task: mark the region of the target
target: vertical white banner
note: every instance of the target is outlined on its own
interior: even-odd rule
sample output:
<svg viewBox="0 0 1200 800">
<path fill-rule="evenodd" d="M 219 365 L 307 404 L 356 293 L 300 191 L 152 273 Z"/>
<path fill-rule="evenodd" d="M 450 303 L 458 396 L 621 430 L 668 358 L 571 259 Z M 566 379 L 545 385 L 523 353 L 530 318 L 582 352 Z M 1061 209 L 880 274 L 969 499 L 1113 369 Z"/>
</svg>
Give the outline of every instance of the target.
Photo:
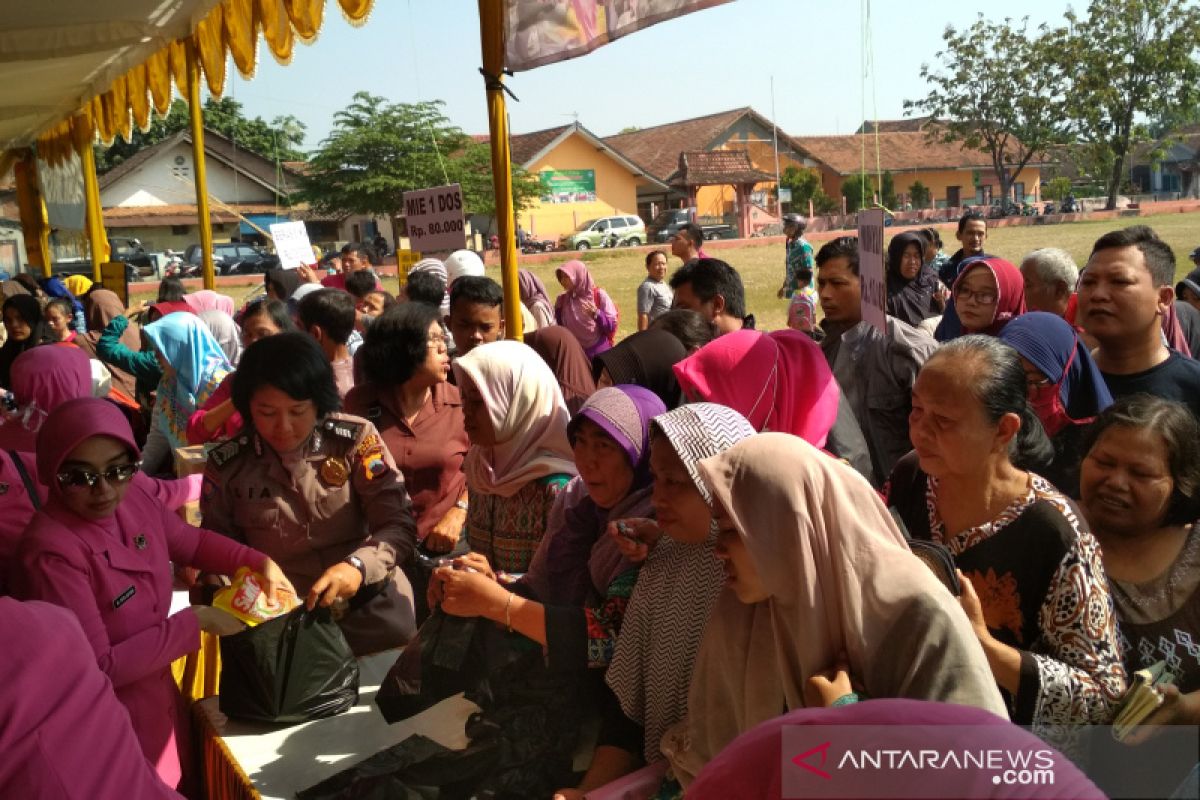
<svg viewBox="0 0 1200 800">
<path fill-rule="evenodd" d="M 884 212 L 881 208 L 858 211 L 859 271 L 862 294 L 862 318 L 886 335 L 886 303 L 887 295 L 884 262 Z"/>
</svg>

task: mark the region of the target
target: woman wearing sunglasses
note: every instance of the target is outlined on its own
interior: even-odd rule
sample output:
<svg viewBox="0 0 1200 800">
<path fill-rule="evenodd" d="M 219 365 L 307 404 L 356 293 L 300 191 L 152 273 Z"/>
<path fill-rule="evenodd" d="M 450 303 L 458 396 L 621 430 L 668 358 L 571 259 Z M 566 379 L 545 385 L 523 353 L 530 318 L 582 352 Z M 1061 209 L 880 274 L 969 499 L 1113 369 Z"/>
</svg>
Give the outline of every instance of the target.
<svg viewBox="0 0 1200 800">
<path fill-rule="evenodd" d="M 140 453 L 127 422 L 117 407 L 103 399 L 81 398 L 66 402 L 49 415 L 37 438 L 37 468 L 40 481 L 49 487 L 49 497 L 22 536 L 11 580 L 14 595 L 21 599 L 47 601 L 69 609 L 77 616 L 99 663 L 130 715 L 144 754 L 167 785 L 178 788 L 187 758 L 187 714 L 169 668 L 175 659 L 199 648 L 201 630 L 226 635 L 241 630 L 241 623 L 221 610 L 197 605 L 168 616 L 172 585 L 171 564 L 231 575 L 244 565 L 262 574 L 270 603 L 279 591 L 295 592 L 279 567 L 262 553 L 212 532 L 190 526 L 164 507 L 141 482 L 131 480 L 138 470 Z"/>
</svg>

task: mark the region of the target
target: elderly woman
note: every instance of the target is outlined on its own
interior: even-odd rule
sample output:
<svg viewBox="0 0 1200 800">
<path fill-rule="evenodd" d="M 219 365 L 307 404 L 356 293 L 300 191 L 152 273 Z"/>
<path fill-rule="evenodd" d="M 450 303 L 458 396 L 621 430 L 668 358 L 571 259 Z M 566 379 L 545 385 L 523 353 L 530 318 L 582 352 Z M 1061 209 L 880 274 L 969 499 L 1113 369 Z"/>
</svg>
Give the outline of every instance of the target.
<svg viewBox="0 0 1200 800">
<path fill-rule="evenodd" d="M 415 631 L 412 588 L 399 566 L 412 558 L 416 531 L 404 483 L 372 422 L 336 412 L 339 402 L 331 368 L 316 342 L 304 333 L 282 333 L 258 341 L 246 351 L 233 383 L 232 402 L 246 423 L 240 434 L 209 454 L 201 509 L 206 525 L 275 557 L 311 607 L 345 601 L 352 608 L 338 621 L 354 653 L 363 655 L 405 645 Z"/>
<path fill-rule="evenodd" d="M 572 481 L 555 507 L 550 528 L 517 594 L 499 584 L 482 559 L 467 559 L 479 572 L 441 566 L 435 573 L 430 592 L 446 613 L 457 616 L 482 616 L 545 646 L 550 669 L 607 668 L 637 574 L 637 568 L 623 557 L 613 538 L 605 535 L 608 523 L 625 517 L 649 516 L 649 421 L 665 410 L 659 400 L 642 387 L 623 386 L 597 391 L 570 424 L 571 443 L 580 475 Z"/>
<path fill-rule="evenodd" d="M 1083 439 L 1088 427 L 1098 414 L 1113 402 L 1103 377 L 1077 332 L 1061 317 L 1047 312 L 1029 312 L 1012 321 L 1001 332 L 998 338 L 1018 351 L 1029 387 L 1029 402 L 1054 446 L 1054 458 L 1043 474 L 1052 484 L 1069 497 L 1079 498 L 1078 474 L 1079 463 L 1083 455 Z"/>
<path fill-rule="evenodd" d="M 232 438 L 242 428 L 243 420 L 232 403 L 232 387 L 235 373 L 230 372 L 220 385 L 190 417 L 187 426 L 187 438 L 189 445 L 198 445 Z M 262 338 L 296 330 L 286 304 L 277 300 L 261 299 L 250 304 L 242 314 L 238 358 L 243 350 Z M 228 356 L 230 348 L 228 341 L 221 346 Z M 206 314 L 221 313 L 205 311 L 199 316 L 203 320 Z M 220 337 L 213 331 L 220 344 Z"/>
<path fill-rule="evenodd" d="M 1119 745 L 1111 741 L 1092 758 L 1122 767 L 1108 771 L 1116 780 L 1103 786 L 1114 796 L 1194 796 L 1195 792 L 1171 792 L 1183 780 L 1183 769 L 1153 737 L 1161 725 L 1200 726 L 1200 655 L 1193 643 L 1200 639 L 1200 507 L 1200 425 L 1184 405 L 1146 395 L 1122 397 L 1099 416 L 1088 435 L 1088 449 L 1081 468 L 1082 509 L 1101 546 L 1120 625 L 1126 670 L 1131 674 L 1164 660 L 1175 676 L 1173 685 L 1162 686 L 1163 705 Z"/>
<path fill-rule="evenodd" d="M 1096 541 L 1068 499 L 1031 469 L 1044 467 L 1053 451 L 1028 401 L 1025 374 L 1016 351 L 991 336 L 967 336 L 943 346 L 925 364 L 914 387 L 910 430 L 915 452 L 898 462 L 890 483 L 889 500 L 913 537 L 943 544 L 964 574 L 964 603 L 1000 687 L 1005 691 L 1014 723 L 1029 725 L 1069 753 L 1080 725 L 1109 723 L 1126 686 L 1113 605 Z"/>
<path fill-rule="evenodd" d="M 1127 669 L 1134 672 L 1166 658 L 1172 665 L 1177 690 L 1165 690 L 1167 701 L 1152 723 L 1200 725 L 1200 652 L 1186 644 L 1200 639 L 1200 526 L 1195 524 L 1200 515 L 1200 425 L 1183 405 L 1142 394 L 1123 398 L 1099 416 L 1088 438 L 1090 444 L 1081 468 L 1082 509 L 1101 546 L 1123 635 L 1130 641 L 1125 653 Z"/>
<path fill-rule="evenodd" d="M 525 573 L 547 529 L 548 519 L 557 498 L 576 473 L 566 429 L 570 418 L 553 372 L 530 347 L 517 342 L 499 341 L 476 347 L 453 364 L 463 405 L 464 423 L 471 445 L 463 465 L 470 497 L 466 532 L 471 550 L 484 556 L 494 569 L 510 573 Z"/>
<path fill-rule="evenodd" d="M 887 293 L 887 314 L 915 327 L 920 325 L 924 320 L 940 315 L 945 308 L 940 296 L 940 283 L 934 267 L 925 263 L 925 240 L 916 233 L 902 233 L 893 237 L 888 246 L 886 271 Z"/>
<path fill-rule="evenodd" d="M 21 540 L 13 573 L 14 595 L 21 599 L 44 600 L 70 609 L 77 617 L 100 665 L 128 712 L 146 757 L 167 785 L 178 787 L 188 756 L 189 715 L 170 673 L 170 662 L 199 648 L 201 630 L 222 635 L 237 632 L 243 625 L 221 610 L 201 605 L 170 614 L 173 563 L 230 575 L 244 565 L 264 575 L 267 598 L 274 603 L 277 591 L 293 589 L 277 565 L 261 552 L 235 543 L 215 533 L 187 525 L 135 478 L 139 451 L 126 421 L 117 408 L 103 399 L 83 398 L 65 402 L 48 417 L 37 441 L 38 477 L 50 489 L 47 504 L 33 519 Z"/>
<path fill-rule="evenodd" d="M 810 686 L 846 687 L 838 703 L 853 702 L 850 680 L 872 698 L 904 698 L 958 703 L 1001 713 L 1004 707 L 967 619 L 953 597 L 926 566 L 912 554 L 877 494 L 863 478 L 794 436 L 763 433 L 740 442 L 722 454 L 699 462 L 698 472 L 712 494 L 718 554 L 728 579 L 706 626 L 690 688 L 687 720 L 670 729 L 661 744 L 675 776 L 686 787 L 699 770 L 738 734 L 785 711 L 812 705 Z M 835 666 L 846 675 L 830 680 Z"/>
<path fill-rule="evenodd" d="M 713 526 L 708 489 L 700 479 L 696 466 L 701 459 L 716 456 L 755 431 L 736 411 L 717 405 L 697 402 L 657 417 L 652 421 L 650 467 L 654 482 L 652 496 L 655 520 L 629 521 L 641 548 L 653 547 L 642 567 L 628 607 L 606 679 L 615 696 L 605 712 L 595 757 L 577 789 L 559 791 L 565 797 L 586 793 L 631 771 L 642 759 L 650 763 L 663 760 L 658 746 L 666 730 L 686 716 L 688 687 L 705 623 L 726 577 L 714 552 L 716 532 Z"/>
</svg>

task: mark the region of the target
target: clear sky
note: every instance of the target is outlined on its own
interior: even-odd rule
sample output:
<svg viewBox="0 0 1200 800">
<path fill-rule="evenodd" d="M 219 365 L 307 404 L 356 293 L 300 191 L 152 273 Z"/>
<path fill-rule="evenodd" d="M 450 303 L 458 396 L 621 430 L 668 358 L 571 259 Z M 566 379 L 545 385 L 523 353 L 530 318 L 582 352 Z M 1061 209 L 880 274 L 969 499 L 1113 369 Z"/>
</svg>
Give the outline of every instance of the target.
<svg viewBox="0 0 1200 800">
<path fill-rule="evenodd" d="M 900 118 L 903 101 L 924 95 L 924 81 L 918 76 L 922 62 L 933 62 L 946 24 L 967 27 L 982 10 L 994 13 L 999 4 L 948 0 L 875 0 L 870 5 L 875 74 L 863 81 L 861 66 L 861 0 L 738 0 L 641 31 L 580 58 L 550 65 L 507 79 L 520 101 L 508 103 L 512 132 L 522 133 L 565 124 L 576 116 L 583 125 L 603 137 L 628 126 L 645 127 L 749 105 L 771 117 L 771 80 L 774 76 L 776 118 L 782 130 L 795 135 L 852 133 L 862 121 L 866 91 L 866 117 Z M 328 3 L 324 28 L 313 46 L 297 45 L 291 65 L 280 66 L 262 45 L 258 72 L 250 82 L 235 77 L 227 88 L 251 116 L 294 115 L 308 126 L 307 148 L 314 148 L 329 132 L 333 116 L 360 89 L 399 102 L 441 99 L 448 117 L 468 133 L 487 133 L 486 105 L 482 81 L 477 0 L 378 0 L 366 26 L 354 29 L 342 17 L 335 2 Z M 1015 19 L 1028 15 L 1032 24 L 1059 24 L 1069 4 L 1060 0 L 1004 0 L 1003 11 Z"/>
</svg>

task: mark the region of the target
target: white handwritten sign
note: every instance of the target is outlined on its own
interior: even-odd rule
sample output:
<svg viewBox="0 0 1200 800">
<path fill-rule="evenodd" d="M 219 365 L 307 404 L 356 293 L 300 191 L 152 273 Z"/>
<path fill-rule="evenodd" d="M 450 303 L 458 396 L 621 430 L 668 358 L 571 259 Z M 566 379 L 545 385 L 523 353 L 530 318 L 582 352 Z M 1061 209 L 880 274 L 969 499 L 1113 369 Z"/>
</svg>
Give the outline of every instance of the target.
<svg viewBox="0 0 1200 800">
<path fill-rule="evenodd" d="M 404 209 L 411 249 L 425 253 L 466 249 L 466 239 L 463 212 L 462 192 L 459 183 L 438 187 L 404 193 Z"/>
<path fill-rule="evenodd" d="M 272 238 L 274 242 L 276 253 L 280 260 L 281 269 L 294 269 L 302 265 L 315 265 L 317 261 L 303 221 L 293 221 L 284 223 L 274 223 L 269 226 Z"/>
<path fill-rule="evenodd" d="M 859 271 L 862 294 L 862 318 L 886 335 L 886 302 L 887 296 L 884 265 L 883 245 L 884 233 L 884 211 L 880 209 L 858 211 Z"/>
</svg>

